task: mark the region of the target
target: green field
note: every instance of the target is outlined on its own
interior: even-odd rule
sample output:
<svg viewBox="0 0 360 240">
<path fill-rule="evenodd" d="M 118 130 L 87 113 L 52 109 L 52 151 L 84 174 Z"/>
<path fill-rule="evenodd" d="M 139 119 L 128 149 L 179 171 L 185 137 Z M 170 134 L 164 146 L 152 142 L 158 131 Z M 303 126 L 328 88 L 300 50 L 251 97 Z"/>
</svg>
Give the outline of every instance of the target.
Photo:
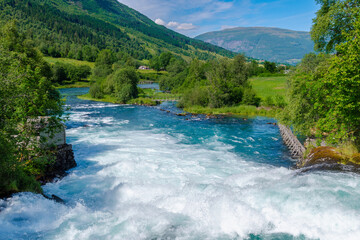
<svg viewBox="0 0 360 240">
<path fill-rule="evenodd" d="M 82 81 L 78 81 L 70 83 L 65 83 L 64 85 L 60 85 L 54 86 L 58 89 L 71 88 L 79 88 L 90 87 L 91 83 L 89 80 L 80 80 Z"/>
<path fill-rule="evenodd" d="M 139 97 L 155 99 L 155 100 L 170 99 L 180 99 L 181 95 L 182 94 L 173 94 L 169 93 L 159 92 L 153 89 L 142 89 L 143 93 L 141 93 L 140 92 Z"/>
<path fill-rule="evenodd" d="M 60 58 L 44 57 L 44 58 L 47 62 L 51 64 L 55 64 L 57 62 L 63 63 L 70 64 L 77 66 L 86 65 L 92 68 L 94 67 L 95 63 L 93 62 L 83 61 L 72 59 L 64 58 Z"/>
<path fill-rule="evenodd" d="M 255 91 L 262 100 L 266 99 L 266 97 L 274 97 L 278 95 L 285 97 L 286 93 L 287 81 L 287 76 L 283 76 L 279 77 L 255 77 L 250 79 L 250 81 Z"/>
<path fill-rule="evenodd" d="M 198 106 L 194 106 L 186 108 L 184 108 L 184 111 L 195 114 L 207 114 L 220 115 L 236 115 L 246 117 L 264 116 L 267 117 L 275 117 L 277 113 L 279 110 L 278 109 L 270 108 L 261 108 L 263 107 L 258 108 L 255 106 L 240 105 L 238 106 L 227 107 L 217 108 L 204 107 Z"/>
</svg>

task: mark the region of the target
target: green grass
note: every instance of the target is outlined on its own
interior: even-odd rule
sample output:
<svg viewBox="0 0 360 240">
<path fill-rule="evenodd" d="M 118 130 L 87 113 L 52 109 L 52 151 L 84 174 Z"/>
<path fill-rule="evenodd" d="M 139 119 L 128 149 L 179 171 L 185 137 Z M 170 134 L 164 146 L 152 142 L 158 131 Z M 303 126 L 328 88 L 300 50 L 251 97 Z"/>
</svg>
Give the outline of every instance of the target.
<svg viewBox="0 0 360 240">
<path fill-rule="evenodd" d="M 74 88 L 79 88 L 90 87 L 91 83 L 89 80 L 81 80 L 83 81 L 79 81 L 72 83 L 66 83 L 63 85 L 57 85 L 56 87 L 57 89 Z"/>
<path fill-rule="evenodd" d="M 104 98 L 100 99 L 92 98 L 90 94 L 89 93 L 85 94 L 77 97 L 80 99 L 85 100 L 89 100 L 101 102 L 118 103 L 119 103 L 115 97 L 109 95 L 105 95 Z"/>
<path fill-rule="evenodd" d="M 94 62 L 82 61 L 77 60 L 73 59 L 64 58 L 60 58 L 44 57 L 44 58 L 47 62 L 51 64 L 55 64 L 57 62 L 63 63 L 70 64 L 77 66 L 86 65 L 92 68 L 96 65 L 95 64 Z"/>
<path fill-rule="evenodd" d="M 217 108 L 213 108 L 197 106 L 187 107 L 189 108 L 184 108 L 184 111 L 191 113 L 200 114 L 211 114 L 218 115 L 216 114 L 236 115 L 250 117 L 260 116 L 271 117 L 275 117 L 277 113 L 278 110 L 273 108 L 258 108 L 254 106 L 240 105 L 238 106 L 227 107 Z"/>
<path fill-rule="evenodd" d="M 161 71 L 157 72 L 156 70 L 149 69 L 151 70 L 143 70 L 139 69 L 137 70 L 139 73 L 146 74 L 157 74 L 162 75 L 167 74 L 167 71 Z"/>
<path fill-rule="evenodd" d="M 277 95 L 279 95 L 285 97 L 286 91 L 286 76 L 282 76 L 278 77 L 255 77 L 250 79 L 250 81 L 255 91 L 259 97 L 263 100 L 264 100 L 268 97 L 273 97 L 273 98 Z"/>
<path fill-rule="evenodd" d="M 156 90 L 152 89 L 142 89 L 143 93 L 140 93 L 139 96 L 144 98 L 159 99 L 157 100 L 166 99 L 176 99 L 176 100 L 180 99 L 181 95 L 182 94 L 174 94 L 170 93 L 158 92 Z"/>
</svg>

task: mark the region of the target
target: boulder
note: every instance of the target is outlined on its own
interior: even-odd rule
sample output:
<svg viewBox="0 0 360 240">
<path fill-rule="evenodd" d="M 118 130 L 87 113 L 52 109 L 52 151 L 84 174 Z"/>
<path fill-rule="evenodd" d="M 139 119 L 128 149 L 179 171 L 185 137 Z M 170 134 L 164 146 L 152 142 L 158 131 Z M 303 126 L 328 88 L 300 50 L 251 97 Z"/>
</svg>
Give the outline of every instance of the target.
<svg viewBox="0 0 360 240">
<path fill-rule="evenodd" d="M 77 166 L 77 164 L 74 157 L 74 153 L 72 147 L 72 145 L 68 144 L 58 145 L 57 147 L 54 152 L 55 152 L 55 162 L 47 166 L 45 173 L 46 174 L 39 179 L 43 184 L 53 181 L 56 178 L 60 178 L 65 176 L 68 170 Z"/>
</svg>

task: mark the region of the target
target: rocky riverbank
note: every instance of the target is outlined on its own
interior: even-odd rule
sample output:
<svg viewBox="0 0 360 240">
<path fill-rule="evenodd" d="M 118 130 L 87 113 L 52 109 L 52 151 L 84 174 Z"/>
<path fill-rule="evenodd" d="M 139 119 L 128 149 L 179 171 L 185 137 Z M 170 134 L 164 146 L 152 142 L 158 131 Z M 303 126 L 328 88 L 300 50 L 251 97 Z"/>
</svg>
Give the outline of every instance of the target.
<svg viewBox="0 0 360 240">
<path fill-rule="evenodd" d="M 346 153 L 339 148 L 332 147 L 328 146 L 322 146 L 318 147 L 312 149 L 306 158 L 300 159 L 297 163 L 297 168 L 314 168 L 324 170 L 335 170 L 360 171 L 360 153 Z"/>
<path fill-rule="evenodd" d="M 45 184 L 52 181 L 57 178 L 61 178 L 65 176 L 66 175 L 68 170 L 77 166 L 77 164 L 74 157 L 74 153 L 72 147 L 72 145 L 68 144 L 64 144 L 56 147 L 54 151 L 55 158 L 55 162 L 54 162 L 46 167 L 45 174 L 39 178 L 39 181 L 43 184 Z"/>
</svg>

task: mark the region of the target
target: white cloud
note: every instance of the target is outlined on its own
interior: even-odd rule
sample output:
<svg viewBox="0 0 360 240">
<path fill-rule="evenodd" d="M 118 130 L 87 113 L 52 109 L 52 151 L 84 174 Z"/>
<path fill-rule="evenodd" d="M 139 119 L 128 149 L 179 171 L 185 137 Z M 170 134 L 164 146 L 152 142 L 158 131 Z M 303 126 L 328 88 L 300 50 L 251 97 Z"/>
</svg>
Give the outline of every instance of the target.
<svg viewBox="0 0 360 240">
<path fill-rule="evenodd" d="M 156 24 L 165 26 L 172 29 L 179 30 L 186 30 L 184 31 L 193 30 L 197 28 L 197 27 L 191 23 L 181 23 L 173 21 L 171 21 L 167 23 L 163 20 L 159 18 L 158 17 L 155 21 Z"/>
<path fill-rule="evenodd" d="M 159 18 L 158 17 L 155 21 L 156 24 L 165 26 L 166 24 L 166 22 Z"/>
<path fill-rule="evenodd" d="M 168 27 L 173 28 L 177 28 L 180 24 L 178 22 L 170 21 L 167 25 Z"/>
<path fill-rule="evenodd" d="M 191 23 L 183 23 L 181 24 L 175 29 L 180 30 L 192 30 L 198 28 Z"/>
</svg>

